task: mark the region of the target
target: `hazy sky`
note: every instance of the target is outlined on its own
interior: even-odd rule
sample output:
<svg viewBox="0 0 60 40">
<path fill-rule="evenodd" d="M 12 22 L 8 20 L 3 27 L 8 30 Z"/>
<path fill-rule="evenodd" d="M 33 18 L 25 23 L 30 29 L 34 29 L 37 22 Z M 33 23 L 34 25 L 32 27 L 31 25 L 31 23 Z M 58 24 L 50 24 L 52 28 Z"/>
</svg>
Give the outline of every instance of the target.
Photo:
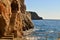
<svg viewBox="0 0 60 40">
<path fill-rule="evenodd" d="M 25 0 L 25 3 L 28 11 L 33 11 L 37 12 L 39 16 L 43 17 L 45 19 L 60 19 L 60 0 Z"/>
</svg>

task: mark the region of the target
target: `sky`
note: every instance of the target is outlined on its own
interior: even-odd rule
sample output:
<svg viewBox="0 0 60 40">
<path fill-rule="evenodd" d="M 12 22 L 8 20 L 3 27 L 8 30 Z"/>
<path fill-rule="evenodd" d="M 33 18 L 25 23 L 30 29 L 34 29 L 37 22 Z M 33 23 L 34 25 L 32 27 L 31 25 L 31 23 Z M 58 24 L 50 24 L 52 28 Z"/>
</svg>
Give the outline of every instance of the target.
<svg viewBox="0 0 60 40">
<path fill-rule="evenodd" d="M 37 14 L 45 19 L 60 19 L 60 0 L 25 0 L 26 7 L 27 11 L 35 11 Z"/>
</svg>

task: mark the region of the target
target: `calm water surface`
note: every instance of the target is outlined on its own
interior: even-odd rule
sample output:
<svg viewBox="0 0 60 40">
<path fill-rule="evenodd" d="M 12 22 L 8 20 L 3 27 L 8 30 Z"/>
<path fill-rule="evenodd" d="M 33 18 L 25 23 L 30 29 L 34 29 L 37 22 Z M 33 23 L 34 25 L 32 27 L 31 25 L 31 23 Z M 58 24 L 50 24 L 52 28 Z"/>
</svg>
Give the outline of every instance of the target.
<svg viewBox="0 0 60 40">
<path fill-rule="evenodd" d="M 39 37 L 37 39 L 35 38 L 37 40 L 58 40 L 58 39 L 60 36 L 60 20 L 33 20 L 34 25 L 35 27 L 34 26 L 34 30 L 33 33 L 29 36 Z"/>
</svg>

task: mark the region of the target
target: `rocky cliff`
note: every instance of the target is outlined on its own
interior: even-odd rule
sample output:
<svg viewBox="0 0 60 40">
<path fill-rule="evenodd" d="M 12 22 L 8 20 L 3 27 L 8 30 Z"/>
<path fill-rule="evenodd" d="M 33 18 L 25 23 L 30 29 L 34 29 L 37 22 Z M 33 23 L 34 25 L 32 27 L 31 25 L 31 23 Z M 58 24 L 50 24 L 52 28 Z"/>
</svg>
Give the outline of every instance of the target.
<svg viewBox="0 0 60 40">
<path fill-rule="evenodd" d="M 0 31 L 0 37 L 2 37 L 8 35 L 14 35 L 14 39 L 15 38 L 19 37 L 22 38 L 24 34 L 23 31 L 24 31 L 34 28 L 34 26 L 32 22 L 31 17 L 29 17 L 26 11 L 26 5 L 24 4 L 24 0 L 0 0 L 0 25 L 1 23 L 0 28 L 1 26 Z"/>
<path fill-rule="evenodd" d="M 31 16 L 31 19 L 34 20 L 42 20 L 43 18 L 38 16 L 38 14 L 36 12 L 28 11 Z"/>
</svg>

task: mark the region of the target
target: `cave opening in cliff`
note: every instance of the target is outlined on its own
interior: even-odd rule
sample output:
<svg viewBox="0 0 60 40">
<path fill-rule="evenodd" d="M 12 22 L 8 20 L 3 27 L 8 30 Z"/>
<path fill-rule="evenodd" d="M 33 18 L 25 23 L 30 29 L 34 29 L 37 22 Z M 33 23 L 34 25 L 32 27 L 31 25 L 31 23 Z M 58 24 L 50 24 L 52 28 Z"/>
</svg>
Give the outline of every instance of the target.
<svg viewBox="0 0 60 40">
<path fill-rule="evenodd" d="M 11 4 L 11 10 L 12 14 L 13 12 L 17 12 L 19 10 L 18 3 L 16 0 L 13 0 Z"/>
</svg>

